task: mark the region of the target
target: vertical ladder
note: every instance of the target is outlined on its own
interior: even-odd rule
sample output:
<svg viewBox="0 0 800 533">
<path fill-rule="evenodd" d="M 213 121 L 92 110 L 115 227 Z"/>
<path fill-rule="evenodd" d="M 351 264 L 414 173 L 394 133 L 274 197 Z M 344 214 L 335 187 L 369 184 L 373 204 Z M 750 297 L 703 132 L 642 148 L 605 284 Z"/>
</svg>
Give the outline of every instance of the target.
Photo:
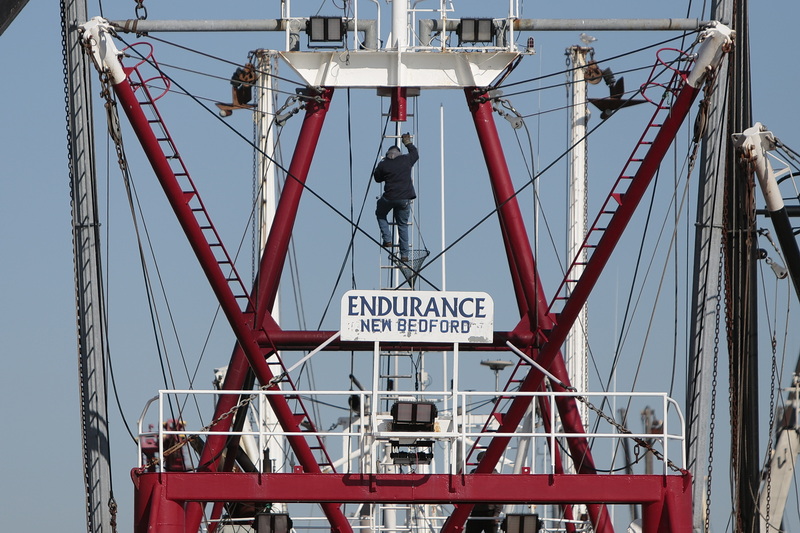
<svg viewBox="0 0 800 533">
<path fill-rule="evenodd" d="M 162 96 L 169 90 L 169 82 L 165 77 L 144 78 L 138 68 L 141 64 L 148 62 L 158 69 L 157 64 L 151 56 L 147 59 L 132 67 L 125 69 L 138 102 L 179 185 L 183 196 L 183 200 L 190 209 L 208 244 L 213 253 L 219 269 L 224 273 L 229 289 L 240 306 L 243 320 L 253 327 L 261 328 L 254 324 L 256 308 L 242 279 L 235 267 L 234 261 L 226 249 L 216 228 L 213 224 L 199 193 L 155 103 Z M 306 431 L 316 432 L 316 428 L 307 409 L 298 394 L 289 394 L 285 396 L 287 403 L 291 401 L 296 425 Z M 335 468 L 320 436 L 314 435 L 315 444 L 308 446 L 316 457 L 321 470 L 335 472 Z M 280 365 L 281 373 L 275 377 L 274 384 L 287 384 L 293 392 L 298 390 L 291 379 L 282 360 L 273 346 L 268 357 L 275 356 L 276 362 Z M 162 80 L 166 88 L 162 94 L 154 98 L 149 87 L 156 80 Z"/>
<path fill-rule="evenodd" d="M 563 305 L 569 299 L 573 285 L 580 279 L 576 274 L 591 262 L 592 255 L 614 216 L 626 200 L 626 193 L 636 177 L 638 169 L 652 146 L 653 142 L 671 111 L 671 106 L 683 85 L 685 73 L 679 70 L 672 70 L 672 77 L 666 85 L 655 83 L 652 78 L 656 68 L 642 90 L 643 95 L 649 85 L 663 90 L 660 102 L 650 102 L 655 104 L 655 111 L 605 200 L 598 214 L 588 230 L 585 238 L 567 269 L 563 280 L 549 306 L 549 313 L 556 313 L 555 305 Z"/>
<path fill-rule="evenodd" d="M 592 254 L 596 249 L 601 238 L 620 208 L 626 203 L 626 193 L 636 178 L 638 170 L 654 143 L 655 138 L 672 112 L 672 106 L 685 84 L 686 72 L 667 65 L 672 74 L 667 84 L 661 84 L 654 81 L 657 67 L 664 62 L 659 59 L 651 72 L 650 79 L 643 85 L 642 94 L 649 87 L 655 87 L 661 91 L 662 97 L 659 102 L 649 101 L 655 105 L 655 110 L 643 133 L 640 137 L 622 171 L 613 185 L 596 218 L 592 224 L 581 246 L 566 272 L 563 280 L 549 306 L 548 311 L 553 314 L 557 312 L 555 308 L 556 304 L 563 304 L 570 299 L 571 287 L 579 279 L 574 274 L 580 266 L 585 267 L 592 263 Z M 530 369 L 530 365 L 520 359 L 503 390 L 508 391 L 517 386 L 522 382 Z M 499 396 L 482 430 L 490 439 L 491 435 L 489 428 L 493 418 L 502 424 L 502 414 L 499 410 L 503 397 Z M 474 452 L 484 448 L 478 438 L 468 453 L 468 462 Z"/>
<path fill-rule="evenodd" d="M 413 271 L 420 267 L 415 264 L 415 254 L 419 252 L 415 250 L 414 227 L 414 206 L 412 201 L 412 210 L 409 219 L 409 262 L 405 263 L 401 261 L 397 224 L 393 217 L 389 222 L 392 229 L 392 239 L 390 249 L 381 249 L 381 258 L 380 265 L 381 289 L 413 289 L 416 277 Z M 405 123 L 395 122 L 394 132 L 387 132 L 388 126 L 381 134 L 381 152 L 385 153 L 389 146 L 396 145 L 401 136 L 404 129 L 403 124 L 411 124 L 410 130 L 416 132 L 415 114 L 412 110 L 406 115 L 410 120 Z M 416 189 L 418 184 L 417 173 L 417 164 L 412 171 L 412 179 Z M 391 109 L 383 109 L 381 115 L 384 119 L 388 120 L 391 114 Z M 381 93 L 382 99 L 382 108 L 384 108 L 389 97 Z M 411 94 L 407 99 L 414 99 L 417 97 Z"/>
</svg>

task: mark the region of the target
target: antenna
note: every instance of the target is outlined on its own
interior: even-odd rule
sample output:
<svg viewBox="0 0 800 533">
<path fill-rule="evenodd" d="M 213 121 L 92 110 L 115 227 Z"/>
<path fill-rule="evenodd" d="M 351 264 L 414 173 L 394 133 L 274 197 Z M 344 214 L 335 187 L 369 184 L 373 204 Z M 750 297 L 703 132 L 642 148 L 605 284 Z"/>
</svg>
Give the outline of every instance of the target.
<svg viewBox="0 0 800 533">
<path fill-rule="evenodd" d="M 499 360 L 485 360 L 480 362 L 480 364 L 489 367 L 495 374 L 495 392 L 499 391 L 499 373 L 505 368 L 513 364 L 511 361 Z"/>
</svg>

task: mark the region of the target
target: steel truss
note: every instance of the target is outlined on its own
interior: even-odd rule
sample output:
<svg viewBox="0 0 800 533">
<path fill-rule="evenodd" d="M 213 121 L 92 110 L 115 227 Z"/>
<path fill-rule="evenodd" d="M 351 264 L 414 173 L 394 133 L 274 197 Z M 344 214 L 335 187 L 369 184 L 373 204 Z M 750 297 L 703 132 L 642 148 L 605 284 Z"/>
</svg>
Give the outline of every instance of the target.
<svg viewBox="0 0 800 533">
<path fill-rule="evenodd" d="M 228 466 L 215 459 L 226 446 L 226 435 L 209 436 L 200 459 L 203 471 L 190 473 L 133 471 L 136 494 L 135 530 L 167 533 L 199 530 L 205 502 L 244 501 L 320 502 L 334 532 L 349 533 L 353 529 L 339 506 L 344 502 L 382 502 L 453 503 L 457 507 L 442 529 L 443 533 L 460 532 L 475 502 L 586 504 L 595 531 L 613 532 L 605 503 L 640 503 L 643 507 L 645 531 L 687 531 L 691 524 L 691 476 L 685 472 L 672 476 L 611 476 L 597 475 L 574 397 L 562 396 L 554 401 L 565 431 L 573 435 L 566 439 L 578 474 L 516 475 L 492 473 L 511 437 L 493 437 L 474 474 L 348 474 L 324 473 L 284 396 L 274 395 L 269 401 L 301 466 L 294 474 L 250 474 L 223 472 Z M 137 135 L 238 340 L 222 390 L 241 391 L 250 370 L 268 389 L 277 389 L 267 360 L 282 350 L 316 346 L 331 336 L 332 332 L 282 331 L 271 315 L 305 183 L 323 124 L 334 90 L 322 88 L 306 104 L 305 117 L 256 280 L 244 312 L 194 210 L 156 136 L 128 79 L 112 80 L 112 86 Z M 466 344 L 463 349 L 507 349 L 504 341 L 511 341 L 559 380 L 549 384 L 555 392 L 570 387 L 560 347 L 584 304 L 699 91 L 697 84 L 686 83 L 686 73 L 676 72 L 681 82 L 674 92 L 675 99 L 633 177 L 624 193 L 612 193 L 619 204 L 560 314 L 553 313 L 544 292 L 493 117 L 491 102 L 483 89 L 467 88 L 465 93 L 486 162 L 521 320 L 513 331 L 496 333 L 494 343 L 478 348 Z M 513 433 L 530 405 L 531 397 L 516 397 L 502 417 L 498 433 Z M 223 433 L 231 429 L 232 417 L 221 416 L 237 406 L 238 394 L 223 395 L 215 411 L 213 431 Z M 545 375 L 532 366 L 519 389 L 524 392 L 542 391 Z M 335 339 L 326 349 L 371 349 L 372 343 L 345 343 Z M 425 349 L 417 345 L 395 343 L 398 349 Z M 540 406 L 547 414 L 552 407 L 541 401 Z"/>
</svg>

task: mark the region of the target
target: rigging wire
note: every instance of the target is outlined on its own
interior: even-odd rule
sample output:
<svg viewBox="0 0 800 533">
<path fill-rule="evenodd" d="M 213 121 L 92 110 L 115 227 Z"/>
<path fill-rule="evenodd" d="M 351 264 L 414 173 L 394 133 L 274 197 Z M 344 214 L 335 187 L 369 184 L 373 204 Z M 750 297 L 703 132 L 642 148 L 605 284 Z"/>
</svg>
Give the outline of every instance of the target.
<svg viewBox="0 0 800 533">
<path fill-rule="evenodd" d="M 188 68 L 168 63 L 159 62 L 159 66 L 171 68 L 171 69 L 201 76 L 207 78 L 222 81 L 229 83 L 231 78 L 214 74 L 210 74 L 206 72 Z M 294 92 L 276 89 L 274 87 L 269 90 L 277 94 L 281 94 L 293 97 L 298 95 Z M 199 99 L 216 102 L 218 100 L 211 98 L 206 98 L 198 97 Z M 267 76 L 268 74 L 257 69 L 254 69 L 254 72 Z M 180 91 L 169 91 L 182 95 L 189 96 L 189 95 Z M 255 88 L 264 88 L 258 84 L 249 84 Z M 128 57 L 134 57 L 127 54 L 124 54 Z M 240 65 L 239 68 L 244 68 L 244 65 Z"/>
<path fill-rule="evenodd" d="M 241 63 L 210 54 L 199 50 L 148 34 L 147 37 L 155 41 L 192 53 L 220 62 L 233 66 L 240 67 L 244 66 Z M 300 82 L 279 76 L 274 74 L 257 71 L 259 74 L 271 77 L 304 88 L 305 84 Z M 116 25 L 113 27 L 117 30 L 125 30 L 122 26 Z M 117 35 L 120 40 L 125 43 L 124 39 Z"/>
<path fill-rule="evenodd" d="M 643 237 L 639 249 L 639 255 L 636 266 L 634 270 L 634 278 L 630 286 L 631 288 L 629 295 L 622 327 L 620 331 L 620 336 L 615 351 L 615 355 L 607 382 L 604 387 L 610 387 L 611 382 L 614 377 L 624 343 L 623 338 L 627 338 L 625 326 L 627 322 L 627 316 L 631 309 L 631 301 L 635 284 L 635 278 L 638 277 L 640 262 L 644 247 L 644 238 L 647 233 L 655 197 L 656 187 L 654 187 L 643 233 Z M 645 353 L 645 349 L 655 318 L 655 306 L 654 304 L 649 323 L 645 335 L 643 347 L 640 352 L 639 359 L 631 390 L 635 390 Z M 687 155 L 683 165 L 688 166 L 688 173 L 684 190 L 680 204 L 680 208 L 678 212 L 682 212 L 688 196 L 689 176 L 693 168 L 696 155 L 697 143 L 692 151 L 691 155 Z M 657 291 L 656 302 L 661 292 L 669 262 L 669 256 L 672 252 L 668 250 Z M 669 215 L 669 208 L 667 208 L 657 242 L 661 240 L 664 230 L 667 225 L 667 218 Z M 645 273 L 645 278 L 647 278 L 655 259 L 657 245 L 656 245 Z M 677 224 L 671 235 L 669 249 L 672 250 L 677 238 Z M 670 203 L 677 210 L 676 191 L 674 191 Z M 643 294 L 644 284 L 642 283 L 639 296 L 635 305 L 634 312 Z M 596 371 L 597 367 L 592 352 L 590 351 Z M 595 420 L 595 428 L 598 427 L 600 420 Z M 674 365 L 675 363 L 673 359 L 673 383 L 674 381 Z M 633 325 L 631 322 L 628 326 L 627 332 Z M 604 398 L 603 405 L 607 403 L 607 399 Z M 631 402 L 629 398 L 627 411 Z M 657 186 L 658 180 L 656 175 L 656 184 Z M 676 216 L 676 221 L 680 219 Z"/>
<path fill-rule="evenodd" d="M 292 179 L 298 182 L 301 187 L 322 203 L 334 213 L 356 229 L 361 234 L 377 245 L 381 245 L 379 241 L 353 221 L 312 188 L 292 174 L 283 166 L 266 154 L 249 139 L 236 129 L 225 121 L 210 109 L 200 103 L 198 98 L 184 89 L 181 84 L 167 74 L 163 72 L 154 64 L 140 54 L 140 59 L 145 61 L 173 84 L 182 90 L 205 110 L 210 113 L 235 135 L 241 139 L 264 157 L 272 162 L 276 167 L 286 173 L 287 179 Z M 435 284 L 421 275 L 422 268 L 416 271 L 416 275 L 428 283 L 433 287 L 436 288 Z M 121 41 L 127 45 L 124 40 L 118 37 Z"/>
<path fill-rule="evenodd" d="M 649 335 L 655 322 L 655 305 L 659 299 L 666 275 L 668 267 L 668 258 L 666 258 L 661 273 L 654 303 L 646 330 L 646 334 L 643 340 L 643 344 L 632 388 L 634 390 L 638 379 L 639 373 L 645 354 L 645 349 L 649 339 Z M 676 200 L 676 195 L 674 191 L 670 202 L 682 212 L 688 196 L 688 187 L 690 183 L 688 176 L 684 186 L 684 190 L 680 204 Z M 671 254 L 672 250 L 675 245 L 677 238 L 677 227 L 672 231 L 669 243 L 669 248 L 667 255 Z M 648 277 L 655 260 L 655 250 L 644 274 L 645 279 Z M 656 246 L 661 240 L 667 220 L 664 220 L 656 242 Z M 642 296 L 641 291 L 633 311 L 635 315 L 636 309 Z"/>
<path fill-rule="evenodd" d="M 550 89 L 559 89 L 571 85 L 577 82 L 571 81 L 562 82 L 545 86 L 540 86 L 535 88 L 511 93 L 504 95 L 505 97 L 518 96 L 526 94 L 535 93 Z M 620 75 L 634 72 L 647 71 L 652 69 L 652 64 L 633 68 L 620 71 L 615 71 L 614 74 L 618 76 Z M 640 93 L 638 89 L 625 91 L 625 94 L 636 94 Z M 572 106 L 564 106 L 559 108 L 555 108 L 546 112 L 550 112 L 568 108 Z M 568 74 L 576 69 L 572 68 L 564 71 L 564 74 Z M 547 76 L 551 76 L 554 74 L 549 74 Z M 488 97 L 492 99 L 497 97 Z M 579 103 L 578 105 L 583 105 L 583 103 Z M 525 116 L 533 116 L 533 114 Z M 603 61 L 608 63 L 608 60 Z"/>
<path fill-rule="evenodd" d="M 543 169 L 543 171 L 539 173 L 534 176 L 532 176 L 530 181 L 528 182 L 529 183 L 524 186 L 523 187 L 524 190 L 524 187 L 531 183 L 541 175 L 544 171 Z M 354 228 L 358 226 L 356 225 L 358 224 L 354 225 Z M 519 193 L 517 191 L 517 194 L 516 192 L 514 196 Z M 495 212 L 497 209 L 496 207 Z M 522 190 L 518 191 L 521 192 L 521 191 Z M 452 247 L 452 245 L 449 246 Z M 351 218 L 350 221 L 352 218 L 351 216 Z M 594 131 L 593 129 L 592 131 Z M 545 170 L 547 170 L 546 168 Z M 344 218 L 346 218 L 345 216 Z M 188 93 L 187 92 L 187 94 L 188 94 Z M 191 96 L 191 95 L 190 94 L 190 96 Z M 596 129 L 596 128 L 595 127 L 595 129 Z M 234 131 L 235 131 L 235 130 L 234 129 Z M 238 133 L 238 132 L 237 131 L 237 133 Z M 587 133 L 587 135 L 588 135 L 588 134 Z M 563 156 L 562 155 L 562 157 L 563 157 Z M 551 164 L 551 166 L 552 166 L 552 165 Z M 549 168 L 549 167 L 548 166 L 548 168 Z M 312 194 L 313 194 L 313 193 L 312 192 Z M 491 215 L 491 214 L 490 213 L 490 215 Z M 488 218 L 488 217 L 487 216 L 487 218 Z M 352 223 L 351 222 L 351 224 L 352 224 Z M 355 231 L 354 232 L 355 234 Z M 460 238 L 459 239 L 460 241 Z M 457 242 L 457 241 L 456 240 L 456 242 Z M 449 247 L 448 246 L 448 248 L 449 248 Z M 426 266 L 427 266 L 427 265 L 426 264 Z"/>
<path fill-rule="evenodd" d="M 189 388 L 193 388 L 195 380 L 204 356 L 215 323 L 219 313 L 219 306 L 216 310 L 201 353 L 195 365 L 194 371 L 190 372 L 174 318 L 174 317 L 158 263 L 146 221 L 143 216 L 143 211 L 139 201 L 129 168 L 126 163 L 124 171 L 126 188 L 128 192 L 130 204 L 140 250 L 140 257 L 146 282 L 146 286 L 150 287 L 150 277 L 147 271 L 146 261 L 144 257 L 133 205 L 134 199 L 142 216 L 142 224 L 150 252 L 153 258 L 157 276 L 168 314 L 185 373 L 189 382 Z M 166 346 L 160 318 L 158 316 L 158 311 L 151 296 L 148 291 L 148 299 L 154 321 L 154 328 L 158 323 L 157 329 L 162 344 Z M 176 388 L 175 380 L 169 360 L 169 354 L 159 348 L 159 358 L 162 362 L 162 375 L 165 371 L 162 358 L 166 358 L 166 365 L 169 372 L 173 387 Z M 239 243 L 234 259 L 238 258 L 243 246 L 246 230 Z M 247 224 L 248 228 L 254 217 L 255 208 L 253 207 Z M 121 161 L 126 161 L 120 137 Z M 195 397 L 194 401 L 199 415 L 202 420 L 201 411 Z M 165 374 L 165 385 L 169 388 Z M 190 401 L 188 396 L 183 403 Z M 183 405 L 178 410 L 183 412 Z M 173 418 L 177 418 L 173 412 Z"/>
<path fill-rule="evenodd" d="M 661 239 L 668 224 L 669 210 L 668 205 L 648 264 L 643 274 L 644 278 L 640 285 L 639 294 L 634 304 L 632 301 L 637 279 L 639 276 L 644 246 L 652 216 L 657 187 L 653 187 L 650 204 L 643 228 L 638 254 L 625 310 L 625 315 L 618 340 L 614 358 L 608 378 L 603 386 L 604 390 L 608 390 L 618 367 L 625 342 L 633 327 L 633 322 L 628 322 L 628 315 L 636 315 L 636 311 L 644 295 L 644 281 L 648 278 L 654 264 Z M 678 229 L 677 224 L 671 233 L 665 258 L 648 323 L 644 335 L 642 348 L 640 352 L 631 390 L 635 390 L 646 352 L 646 348 L 655 320 L 656 309 L 664 283 L 669 263 L 669 258 L 676 243 Z M 672 194 L 670 204 L 680 215 L 688 198 L 689 176 L 687 176 L 680 202 L 677 202 L 677 188 Z M 690 162 L 690 156 L 684 160 L 684 166 Z M 658 185 L 658 175 L 654 183 Z M 674 367 L 672 376 L 674 380 Z"/>
<path fill-rule="evenodd" d="M 654 48 L 661 47 L 664 45 L 677 40 L 685 38 L 682 36 L 680 37 L 674 37 L 627 52 L 616 55 L 603 60 L 604 63 L 628 56 Z M 496 88 L 508 88 L 556 76 L 560 76 L 583 67 L 574 67 L 572 68 L 563 70 L 523 80 L 517 81 L 503 85 L 500 85 Z M 687 33 L 699 33 L 699 29 L 692 32 Z"/>
<path fill-rule="evenodd" d="M 626 307 L 625 315 L 623 319 L 623 325 L 620 330 L 620 334 L 619 339 L 616 345 L 614 359 L 612 363 L 608 378 L 604 384 L 601 382 L 604 391 L 607 391 L 614 377 L 624 343 L 624 338 L 628 335 L 624 333 L 630 311 L 631 302 L 635 285 L 635 281 L 638 274 L 642 258 L 642 254 L 644 249 L 644 241 L 652 214 L 654 205 L 656 187 L 654 186 L 647 215 L 645 218 L 646 221 L 643 230 L 641 243 L 639 247 L 639 251 L 634 269 L 634 276 L 631 282 L 628 300 Z M 595 371 L 600 375 L 591 347 L 590 352 L 591 358 L 595 367 Z M 658 175 L 657 174 L 654 180 L 657 186 L 658 181 Z M 641 364 L 643 353 L 640 356 L 640 360 L 639 367 Z M 662 225 L 662 232 L 666 221 Z M 674 242 L 674 233 L 671 242 Z M 628 327 L 628 331 L 630 331 L 631 324 Z M 686 196 L 686 193 L 684 193 L 684 200 Z M 662 275 L 662 284 L 663 282 L 663 273 Z M 674 194 L 673 199 L 672 203 L 674 203 Z M 687 180 L 687 187 L 688 185 L 688 178 Z"/>
<path fill-rule="evenodd" d="M 345 257 L 341 265 L 335 282 L 328 300 L 316 328 L 320 329 L 335 296 L 336 291 L 343 275 L 347 263 L 347 259 L 354 247 L 354 243 L 355 229 L 359 227 L 368 196 L 372 183 L 372 175 L 380 158 L 383 147 L 379 146 L 373 161 L 372 169 L 368 176 L 367 183 L 358 216 L 353 226 L 353 233 L 345 253 Z M 382 137 L 386 135 L 389 122 L 389 117 L 387 116 L 384 125 Z"/>
<path fill-rule="evenodd" d="M 164 337 L 160 319 L 154 301 L 154 293 L 144 251 L 136 210 L 137 204 L 141 213 L 141 207 L 138 203 L 138 197 L 133 184 L 129 166 L 124 162 L 128 160 L 124 154 L 124 149 L 120 136 L 117 146 L 126 194 L 131 214 L 138 247 L 139 256 L 148 307 L 150 311 L 151 324 L 153 331 L 156 349 L 161 368 L 161 372 L 165 387 L 169 388 L 170 380 L 175 389 L 175 382 L 171 367 L 162 347 L 164 341 Z M 151 242 L 146 227 L 146 223 L 142 219 L 142 224 L 147 242 Z M 170 398 L 169 407 L 172 418 L 176 418 L 174 407 Z M 114 105 L 108 117 L 116 111 L 116 105 Z M 157 277 L 161 277 L 156 266 Z M 110 123 L 109 130 L 113 129 Z"/>
<path fill-rule="evenodd" d="M 122 402 L 119 395 L 119 389 L 116 382 L 116 377 L 113 368 L 110 346 L 107 346 L 107 356 L 108 374 L 111 378 L 111 382 L 117 408 L 125 428 L 134 443 L 138 442 L 137 438 L 134 434 L 128 421 L 122 406 Z M 110 205 L 110 167 L 111 157 L 109 156 L 111 139 L 110 136 L 106 138 L 106 197 L 105 201 L 107 206 Z M 104 309 L 108 308 L 110 290 L 109 290 L 111 274 L 109 268 L 107 268 L 104 282 L 100 287 L 103 294 L 100 301 L 106 302 Z M 105 222 L 106 232 L 109 232 L 111 227 L 110 214 L 110 209 L 106 209 L 106 224 Z M 105 331 L 108 331 L 108 315 L 106 310 L 103 314 L 103 320 Z M 106 257 L 110 257 L 110 239 L 107 238 L 105 243 L 106 251 Z"/>
<path fill-rule="evenodd" d="M 529 180 L 524 183 L 510 195 L 508 199 L 496 206 L 441 251 L 430 259 L 425 264 L 421 266 L 417 272 L 420 273 L 432 265 L 435 261 L 474 231 L 485 222 L 492 217 L 507 203 L 514 200 L 529 186 L 533 184 L 542 176 L 555 166 L 559 162 L 570 154 L 573 149 L 604 125 L 608 121 L 602 121 L 596 126 L 587 131 L 584 136 L 576 141 L 573 145 L 569 146 L 559 155 L 537 173 L 531 176 Z M 663 72 L 669 69 L 669 67 L 664 67 Z"/>
<path fill-rule="evenodd" d="M 417 270 L 416 273 L 422 280 L 428 282 L 431 286 L 435 288 L 435 284 L 424 278 L 421 273 L 426 268 L 430 266 L 447 251 L 491 217 L 501 206 L 497 206 L 485 216 L 441 252 L 435 256 Z M 354 222 L 324 199 L 305 183 L 301 183 L 302 187 L 328 207 L 339 216 L 358 229 L 356 230 L 361 233 L 377 244 L 381 244 L 360 227 L 357 222 Z M 537 178 L 566 156 L 573 147 L 570 147 L 538 174 L 532 178 L 512 195 L 507 201 L 511 201 L 513 199 Z M 261 150 L 253 145 L 254 144 L 226 122 L 222 121 L 223 124 L 257 150 Z M 193 95 L 189 94 L 181 85 L 165 73 L 162 73 L 164 76 L 181 89 L 188 93 L 191 98 L 196 99 Z M 600 124 L 588 133 L 587 136 L 598 128 Z M 282 168 L 286 172 L 288 177 L 295 178 Z M 150 64 L 159 71 L 158 66 Z M 205 109 L 208 110 L 205 106 L 201 106 Z M 262 154 L 267 158 L 266 154 Z"/>
</svg>

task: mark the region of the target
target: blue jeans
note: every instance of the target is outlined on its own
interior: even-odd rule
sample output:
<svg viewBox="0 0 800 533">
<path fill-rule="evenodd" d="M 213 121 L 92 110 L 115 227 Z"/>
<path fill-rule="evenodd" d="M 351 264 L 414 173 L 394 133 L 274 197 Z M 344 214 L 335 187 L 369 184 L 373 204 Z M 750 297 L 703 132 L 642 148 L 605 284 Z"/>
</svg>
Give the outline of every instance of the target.
<svg viewBox="0 0 800 533">
<path fill-rule="evenodd" d="M 383 243 L 392 242 L 392 235 L 387 216 L 390 211 L 393 211 L 394 221 L 398 229 L 399 243 L 400 253 L 401 257 L 408 257 L 409 253 L 408 223 L 411 211 L 411 200 L 406 199 L 402 200 L 387 200 L 383 195 L 378 199 L 375 213 L 377 217 Z"/>
</svg>

